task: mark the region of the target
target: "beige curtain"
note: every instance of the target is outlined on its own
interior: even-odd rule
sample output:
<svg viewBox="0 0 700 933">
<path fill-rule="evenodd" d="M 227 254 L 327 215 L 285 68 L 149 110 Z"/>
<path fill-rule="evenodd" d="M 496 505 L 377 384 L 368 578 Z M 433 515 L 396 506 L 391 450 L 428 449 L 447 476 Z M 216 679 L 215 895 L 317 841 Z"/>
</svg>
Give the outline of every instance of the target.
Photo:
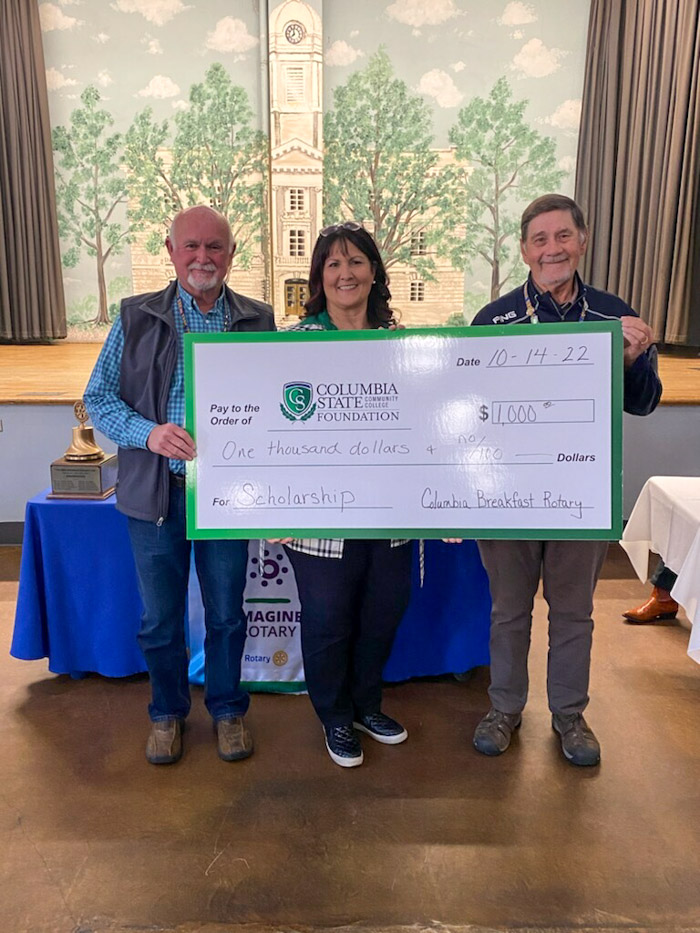
<svg viewBox="0 0 700 933">
<path fill-rule="evenodd" d="M 52 153 L 45 70 L 38 7 L 35 1 L 0 0 L 0 340 L 26 342 L 66 336 L 65 310 L 58 241 Z"/>
<path fill-rule="evenodd" d="M 591 7 L 575 195 L 586 213 L 592 236 L 583 271 L 589 282 L 622 296 L 651 324 L 658 342 L 700 345 L 700 245 L 700 6 L 698 0 L 592 0 Z"/>
</svg>

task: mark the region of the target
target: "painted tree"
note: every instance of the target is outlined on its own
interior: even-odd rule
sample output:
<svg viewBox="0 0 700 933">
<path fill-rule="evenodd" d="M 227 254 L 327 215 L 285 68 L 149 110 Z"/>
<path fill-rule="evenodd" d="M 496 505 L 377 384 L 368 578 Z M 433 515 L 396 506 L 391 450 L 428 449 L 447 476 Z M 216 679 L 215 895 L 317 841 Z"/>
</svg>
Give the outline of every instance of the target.
<svg viewBox="0 0 700 933">
<path fill-rule="evenodd" d="M 450 129 L 449 140 L 455 147 L 458 183 L 444 191 L 442 202 L 442 248 L 454 264 L 469 269 L 473 260 L 479 256 L 490 268 L 490 300 L 496 299 L 518 266 L 520 215 L 524 206 L 540 194 L 557 190 L 566 173 L 556 167 L 556 142 L 529 126 L 524 116 L 528 100 L 514 101 L 507 78 L 497 80 L 487 99 L 475 98 L 459 112 L 457 123 Z M 452 233 L 459 223 L 466 224 L 466 236 L 458 239 Z"/>
<path fill-rule="evenodd" d="M 152 229 L 145 241 L 145 248 L 154 255 L 162 249 L 166 230 L 174 214 L 185 206 L 178 191 L 173 185 L 170 175 L 170 163 L 166 158 L 169 136 L 169 125 L 167 120 L 160 123 L 155 121 L 150 107 L 135 116 L 134 121 L 125 134 L 124 163 L 128 171 L 129 215 L 134 224 L 157 225 L 157 229 Z"/>
<path fill-rule="evenodd" d="M 324 118 L 324 219 L 327 224 L 345 218 L 368 224 L 373 231 L 387 267 L 399 262 L 412 264 L 427 278 L 434 265 L 430 257 L 415 256 L 416 237 L 423 233 L 425 245 L 431 243 L 432 227 L 444 179 L 438 165 L 438 154 L 432 148 L 431 112 L 421 97 L 410 94 L 406 84 L 395 77 L 389 57 L 384 49 L 380 49 L 362 70 L 355 72 L 345 85 L 333 89 L 334 107 Z"/>
<path fill-rule="evenodd" d="M 108 132 L 113 120 L 110 114 L 99 107 L 100 95 L 96 87 L 88 86 L 81 95 L 82 106 L 70 114 L 70 127 L 58 126 L 52 132 L 53 148 L 57 155 L 55 174 L 59 233 L 62 239 L 72 245 L 62 253 L 63 264 L 70 268 L 78 264 L 83 249 L 96 260 L 97 282 L 97 313 L 92 323 L 104 324 L 109 323 L 105 268 L 110 256 L 119 254 L 129 239 L 129 228 L 119 217 L 119 207 L 126 204 L 126 177 L 121 166 L 122 135 Z"/>
<path fill-rule="evenodd" d="M 175 116 L 175 132 L 171 154 L 166 155 L 169 130 L 167 122 L 156 123 L 149 108 L 137 116 L 126 135 L 125 159 L 130 179 L 130 215 L 134 221 L 145 221 L 167 227 L 175 213 L 184 207 L 207 202 L 230 220 L 238 246 L 236 262 L 244 267 L 249 263 L 255 243 L 266 242 L 264 196 L 267 167 L 267 148 L 265 135 L 251 127 L 253 115 L 245 89 L 234 84 L 221 64 L 217 63 L 209 68 L 202 83 L 194 84 L 190 90 L 188 108 Z M 162 234 L 159 230 L 150 241 L 150 247 L 156 251 L 162 244 Z"/>
</svg>

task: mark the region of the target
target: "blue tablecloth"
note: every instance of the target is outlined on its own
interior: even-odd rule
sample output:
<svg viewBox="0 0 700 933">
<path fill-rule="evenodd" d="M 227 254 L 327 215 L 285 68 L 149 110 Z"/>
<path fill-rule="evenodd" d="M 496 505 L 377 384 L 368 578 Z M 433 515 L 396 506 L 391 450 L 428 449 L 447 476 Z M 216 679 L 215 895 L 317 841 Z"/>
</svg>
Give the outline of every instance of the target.
<svg viewBox="0 0 700 933">
<path fill-rule="evenodd" d="M 146 670 L 136 640 L 141 610 L 125 518 L 115 509 L 113 497 L 104 501 L 48 500 L 45 491 L 27 503 L 19 588 L 11 655 L 24 661 L 48 657 L 50 671 L 56 674 L 93 672 L 116 678 Z M 426 541 L 424 587 L 419 586 L 417 544 L 414 557 L 414 585 L 411 603 L 398 631 L 392 654 L 384 672 L 386 680 L 397 681 L 419 676 L 459 673 L 488 662 L 488 635 L 490 604 L 487 578 L 473 541 L 451 546 L 438 541 Z M 197 681 L 197 661 L 193 658 L 192 679 Z M 191 619 L 195 644 L 197 620 Z"/>
<path fill-rule="evenodd" d="M 446 544 L 441 541 L 425 541 L 425 569 L 423 586 L 419 586 L 418 542 L 414 543 L 413 587 L 411 601 L 397 632 L 391 655 L 384 670 L 384 680 L 399 681 L 412 677 L 464 672 L 474 667 L 489 664 L 488 643 L 491 603 L 487 576 L 480 559 L 475 541 L 466 541 L 458 545 Z"/>
<path fill-rule="evenodd" d="M 136 640 L 142 610 L 125 517 L 116 510 L 113 497 L 103 501 L 49 500 L 46 491 L 27 502 L 17 604 L 11 655 L 24 661 L 48 657 L 50 671 L 56 674 L 94 672 L 113 678 L 144 671 L 145 665 Z"/>
</svg>

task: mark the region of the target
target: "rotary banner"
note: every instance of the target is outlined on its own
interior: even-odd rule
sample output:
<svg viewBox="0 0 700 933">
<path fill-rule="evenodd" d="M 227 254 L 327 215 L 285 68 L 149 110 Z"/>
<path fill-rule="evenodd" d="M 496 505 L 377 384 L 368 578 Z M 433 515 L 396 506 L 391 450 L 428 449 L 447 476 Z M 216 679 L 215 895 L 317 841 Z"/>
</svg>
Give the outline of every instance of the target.
<svg viewBox="0 0 700 933">
<path fill-rule="evenodd" d="M 247 623 L 247 638 L 242 661 L 242 686 L 259 691 L 272 690 L 276 692 L 303 692 L 305 688 L 300 636 L 300 605 L 292 569 L 283 546 L 252 540 L 249 546 L 247 578 L 243 604 Z M 189 680 L 193 683 L 204 684 L 204 612 L 196 572 L 193 566 L 190 577 L 188 613 L 190 654 Z"/>
</svg>

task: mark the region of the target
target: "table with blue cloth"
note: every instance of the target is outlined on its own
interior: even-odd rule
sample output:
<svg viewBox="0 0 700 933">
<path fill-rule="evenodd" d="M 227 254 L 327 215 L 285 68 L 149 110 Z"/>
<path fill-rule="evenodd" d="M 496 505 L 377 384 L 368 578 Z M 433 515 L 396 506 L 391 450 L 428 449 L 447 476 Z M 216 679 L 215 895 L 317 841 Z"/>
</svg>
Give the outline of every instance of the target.
<svg viewBox="0 0 700 933">
<path fill-rule="evenodd" d="M 414 542 L 413 588 L 409 606 L 397 631 L 392 651 L 383 673 L 385 681 L 395 682 L 413 677 L 465 672 L 475 667 L 489 663 L 488 643 L 491 605 L 488 581 L 475 541 L 466 541 L 458 544 L 447 544 L 441 541 L 426 540 L 425 545 L 423 586 L 420 585 L 418 542 Z"/>
<path fill-rule="evenodd" d="M 105 500 L 48 499 L 46 491 L 27 502 L 14 630 L 10 653 L 15 659 L 32 660 L 47 657 L 49 670 L 54 673 L 78 675 L 94 672 L 111 677 L 122 677 L 146 670 L 136 639 L 142 610 L 125 517 L 116 510 L 113 496 Z"/>
<path fill-rule="evenodd" d="M 140 623 L 141 607 L 125 517 L 115 509 L 114 496 L 104 501 L 48 499 L 46 491 L 27 502 L 19 586 L 11 655 L 24 661 L 47 657 L 50 672 L 78 676 L 91 671 L 109 677 L 123 677 L 146 670 L 136 639 Z M 488 583 L 474 541 L 452 546 L 439 541 L 425 541 L 424 582 L 420 585 L 417 541 L 415 545 L 412 600 L 398 631 L 384 675 L 392 683 L 413 677 L 457 673 L 488 663 L 488 637 L 490 606 Z M 190 601 L 191 681 L 201 682 L 202 610 L 194 611 Z"/>
</svg>

